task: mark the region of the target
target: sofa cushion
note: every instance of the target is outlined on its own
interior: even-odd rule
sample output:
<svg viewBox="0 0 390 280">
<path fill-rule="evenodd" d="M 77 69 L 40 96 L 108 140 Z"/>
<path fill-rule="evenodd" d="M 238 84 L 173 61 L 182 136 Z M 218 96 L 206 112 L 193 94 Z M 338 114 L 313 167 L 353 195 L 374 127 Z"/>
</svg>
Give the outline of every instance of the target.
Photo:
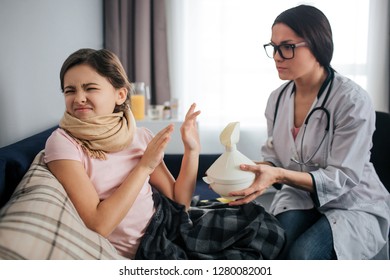
<svg viewBox="0 0 390 280">
<path fill-rule="evenodd" d="M 0 150 L 0 208 L 6 203 L 30 166 L 34 158 L 44 147 L 47 139 L 53 130 L 58 127 L 53 127 L 51 128 L 20 141 L 2 148 Z"/>
<path fill-rule="evenodd" d="M 43 158 L 44 152 L 42 151 L 36 157 L 25 175 L 8 202 L 0 211 L 0 259 L 35 259 L 39 260 L 48 259 L 123 259 L 108 240 L 85 226 L 62 186 L 46 167 Z"/>
</svg>

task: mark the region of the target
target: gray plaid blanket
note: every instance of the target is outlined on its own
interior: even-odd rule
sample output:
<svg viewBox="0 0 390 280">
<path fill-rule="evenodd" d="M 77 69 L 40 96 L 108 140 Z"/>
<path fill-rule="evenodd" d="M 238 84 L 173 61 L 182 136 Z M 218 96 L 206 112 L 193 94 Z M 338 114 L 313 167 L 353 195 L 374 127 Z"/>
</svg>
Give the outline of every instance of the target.
<svg viewBox="0 0 390 280">
<path fill-rule="evenodd" d="M 184 211 L 184 207 L 157 193 L 155 194 L 156 212 L 142 240 L 135 258 L 147 260 L 168 259 L 217 259 L 244 260 L 257 259 L 276 259 L 284 244 L 284 232 L 276 219 L 261 206 L 252 203 L 237 207 L 230 207 L 226 204 L 218 202 L 210 202 L 199 204 L 195 207 L 191 207 L 188 212 Z"/>
</svg>

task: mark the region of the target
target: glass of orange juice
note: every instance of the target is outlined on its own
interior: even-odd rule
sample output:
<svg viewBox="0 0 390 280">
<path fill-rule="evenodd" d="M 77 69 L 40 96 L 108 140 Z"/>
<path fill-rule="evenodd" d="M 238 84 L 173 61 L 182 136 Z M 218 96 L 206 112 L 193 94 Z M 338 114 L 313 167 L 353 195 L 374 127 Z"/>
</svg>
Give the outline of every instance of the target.
<svg viewBox="0 0 390 280">
<path fill-rule="evenodd" d="M 134 93 L 131 97 L 131 109 L 135 119 L 138 120 L 143 120 L 145 117 L 145 84 L 142 82 L 137 82 L 135 83 L 134 84 L 134 89 L 135 89 Z"/>
</svg>

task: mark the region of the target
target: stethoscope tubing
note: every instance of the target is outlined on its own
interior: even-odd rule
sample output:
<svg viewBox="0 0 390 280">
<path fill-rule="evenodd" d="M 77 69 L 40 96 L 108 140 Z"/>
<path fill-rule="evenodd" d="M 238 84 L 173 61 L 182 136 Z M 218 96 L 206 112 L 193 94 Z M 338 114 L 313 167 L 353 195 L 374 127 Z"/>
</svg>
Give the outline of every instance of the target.
<svg viewBox="0 0 390 280">
<path fill-rule="evenodd" d="M 304 123 L 304 130 L 303 135 L 301 140 L 300 155 L 300 159 L 294 159 L 292 156 L 291 160 L 296 163 L 302 166 L 307 164 L 312 160 L 319 150 L 325 139 L 329 131 L 330 127 L 330 114 L 329 110 L 324 107 L 326 103 L 331 91 L 334 79 L 334 70 L 329 67 L 328 72 L 329 73 L 327 78 L 324 82 L 319 91 L 317 98 L 321 98 L 320 97 L 327 86 L 329 86 L 324 99 L 321 106 L 313 108 L 308 114 Z M 312 154 L 307 158 L 309 159 L 304 160 L 303 153 L 303 148 L 304 138 L 306 133 L 306 129 L 310 119 L 314 112 L 322 110 L 325 114 L 327 121 L 324 134 L 319 144 Z M 278 111 L 281 98 L 287 88 L 293 81 L 289 81 L 284 87 L 279 94 L 276 104 L 275 109 L 273 124 L 273 128 L 274 128 Z M 267 144 L 269 147 L 273 147 L 273 135 L 268 139 Z M 295 84 L 293 88 L 291 95 L 295 89 Z"/>
</svg>

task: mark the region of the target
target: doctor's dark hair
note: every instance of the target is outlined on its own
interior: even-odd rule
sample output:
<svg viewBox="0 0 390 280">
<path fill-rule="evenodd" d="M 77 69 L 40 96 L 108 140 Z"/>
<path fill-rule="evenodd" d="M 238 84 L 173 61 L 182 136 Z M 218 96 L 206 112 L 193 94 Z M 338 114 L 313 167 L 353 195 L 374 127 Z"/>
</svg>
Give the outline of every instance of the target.
<svg viewBox="0 0 390 280">
<path fill-rule="evenodd" d="M 322 11 L 312 6 L 304 5 L 299 5 L 283 12 L 276 18 L 272 26 L 278 23 L 283 23 L 292 29 L 297 35 L 305 40 L 309 48 L 320 64 L 325 67 L 330 67 L 330 63 L 332 59 L 334 47 L 333 43 L 331 26 L 327 18 Z"/>
<path fill-rule="evenodd" d="M 118 57 L 112 52 L 105 49 L 97 50 L 86 48 L 80 49 L 71 54 L 64 62 L 60 71 L 60 80 L 62 93 L 64 90 L 64 77 L 67 71 L 71 68 L 78 65 L 88 65 L 97 71 L 102 76 L 107 78 L 114 88 L 119 89 L 123 87 L 128 90 L 126 101 L 122 104 L 115 107 L 114 112 L 124 111 L 130 108 L 130 96 L 133 90 L 133 86 L 129 81 L 126 73 Z"/>
</svg>

